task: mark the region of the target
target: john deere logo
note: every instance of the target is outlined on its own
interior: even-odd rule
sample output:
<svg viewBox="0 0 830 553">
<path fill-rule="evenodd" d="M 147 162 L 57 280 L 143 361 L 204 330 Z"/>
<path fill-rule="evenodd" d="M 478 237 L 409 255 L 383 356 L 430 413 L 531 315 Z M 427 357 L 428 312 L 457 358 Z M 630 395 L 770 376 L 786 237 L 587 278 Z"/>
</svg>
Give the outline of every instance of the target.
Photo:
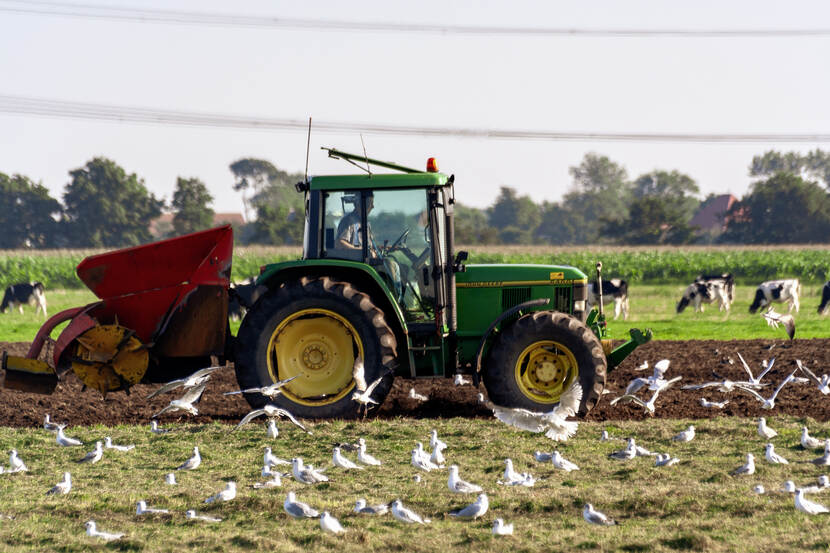
<svg viewBox="0 0 830 553">
<path fill-rule="evenodd" d="M 550 275 L 550 280 L 560 280 L 564 279 L 564 272 L 551 272 Z"/>
</svg>

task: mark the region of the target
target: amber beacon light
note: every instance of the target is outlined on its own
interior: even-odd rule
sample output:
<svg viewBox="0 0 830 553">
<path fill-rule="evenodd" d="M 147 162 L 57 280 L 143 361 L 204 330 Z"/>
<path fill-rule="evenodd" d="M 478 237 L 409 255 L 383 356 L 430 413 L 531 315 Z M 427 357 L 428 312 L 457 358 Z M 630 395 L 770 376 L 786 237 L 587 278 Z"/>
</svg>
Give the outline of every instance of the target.
<svg viewBox="0 0 830 553">
<path fill-rule="evenodd" d="M 426 168 L 427 172 L 433 173 L 437 173 L 438 171 L 438 166 L 436 158 L 432 157 L 430 157 L 427 161 Z"/>
</svg>

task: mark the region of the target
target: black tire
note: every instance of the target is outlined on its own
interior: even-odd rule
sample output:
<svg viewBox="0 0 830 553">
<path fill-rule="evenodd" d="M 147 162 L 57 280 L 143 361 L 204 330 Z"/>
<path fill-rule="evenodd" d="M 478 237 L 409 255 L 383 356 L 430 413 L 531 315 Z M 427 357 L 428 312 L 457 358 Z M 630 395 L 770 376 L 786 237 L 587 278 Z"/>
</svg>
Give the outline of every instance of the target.
<svg viewBox="0 0 830 553">
<path fill-rule="evenodd" d="M 278 365 L 275 357 L 269 358 L 269 344 L 283 321 L 303 310 L 320 309 L 336 314 L 352 325 L 363 347 L 365 378 L 368 385 L 382 375 L 386 375 L 371 396 L 381 404 L 392 387 L 393 376 L 391 372 L 396 363 L 396 340 L 393 332 L 385 320 L 383 311 L 376 306 L 368 295 L 355 289 L 351 284 L 334 280 L 329 277 L 303 278 L 297 281 L 289 282 L 265 294 L 249 311 L 241 324 L 236 341 L 235 366 L 237 379 L 241 389 L 265 386 L 276 381 L 269 370 L 269 362 Z M 269 401 L 287 409 L 297 416 L 307 418 L 352 418 L 358 415 L 360 405 L 351 399 L 355 381 L 351 380 L 337 395 L 348 390 L 341 398 L 329 404 L 323 400 L 312 405 L 295 401 L 291 393 L 280 394 L 271 400 L 260 394 L 244 394 L 251 407 L 259 408 Z M 280 371 L 276 367 L 277 377 L 284 378 Z M 357 345 L 353 342 L 356 357 Z M 291 383 L 285 389 L 290 391 Z"/>
<path fill-rule="evenodd" d="M 579 413 L 584 416 L 597 402 L 606 383 L 607 361 L 600 341 L 587 326 L 576 318 L 559 312 L 537 311 L 522 316 L 499 335 L 486 357 L 483 369 L 483 380 L 491 401 L 498 405 L 523 408 L 535 411 L 549 411 L 558 401 L 558 395 L 549 402 L 534 400 L 532 392 L 526 393 L 519 382 L 520 356 L 537 342 L 550 341 L 556 342 L 571 354 L 577 365 L 578 379 L 583 390 Z M 559 378 L 560 369 L 556 368 L 555 378 Z M 535 351 L 546 349 L 540 346 Z"/>
</svg>

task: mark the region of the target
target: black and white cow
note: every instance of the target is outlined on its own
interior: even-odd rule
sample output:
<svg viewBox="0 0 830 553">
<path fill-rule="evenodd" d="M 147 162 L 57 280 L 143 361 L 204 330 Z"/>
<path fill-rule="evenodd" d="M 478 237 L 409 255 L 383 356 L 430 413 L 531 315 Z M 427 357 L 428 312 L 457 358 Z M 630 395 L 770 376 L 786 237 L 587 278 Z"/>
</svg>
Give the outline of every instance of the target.
<svg viewBox="0 0 830 553">
<path fill-rule="evenodd" d="M 47 307 L 43 284 L 39 282 L 32 282 L 30 283 L 21 283 L 8 286 L 5 291 L 0 308 L 0 313 L 5 313 L 7 309 L 11 309 L 18 308 L 21 314 L 23 313 L 23 305 L 37 305 L 36 314 L 42 311 L 45 317 L 47 314 Z"/>
<path fill-rule="evenodd" d="M 801 292 L 800 283 L 798 279 L 786 279 L 784 280 L 767 281 L 760 284 L 757 289 L 753 303 L 749 307 L 749 313 L 756 313 L 758 309 L 768 306 L 773 302 L 788 303 L 788 312 L 791 312 L 794 307 L 797 313 L 799 310 L 799 296 Z"/>
<path fill-rule="evenodd" d="M 254 283 L 256 279 L 252 278 L 241 284 L 231 284 L 229 291 L 228 317 L 234 320 L 241 319 L 248 308 L 249 310 L 262 294 L 264 287 L 259 287 Z"/>
<path fill-rule="evenodd" d="M 676 308 L 677 313 L 681 313 L 690 303 L 694 305 L 696 313 L 704 311 L 702 303 L 711 303 L 717 300 L 719 311 L 729 311 L 734 297 L 734 277 L 730 272 L 717 275 L 700 275 L 686 289 Z"/>
<path fill-rule="evenodd" d="M 818 314 L 823 315 L 827 307 L 830 302 L 830 280 L 823 285 L 822 290 L 822 297 L 821 302 L 818 308 Z"/>
<path fill-rule="evenodd" d="M 629 313 L 628 288 L 626 280 L 614 278 L 602 281 L 602 289 L 603 303 L 607 303 L 614 302 L 614 319 L 616 320 L 622 312 L 623 320 L 627 320 Z M 597 291 L 596 281 L 588 283 L 588 290 L 587 305 L 589 310 L 600 301 Z"/>
</svg>

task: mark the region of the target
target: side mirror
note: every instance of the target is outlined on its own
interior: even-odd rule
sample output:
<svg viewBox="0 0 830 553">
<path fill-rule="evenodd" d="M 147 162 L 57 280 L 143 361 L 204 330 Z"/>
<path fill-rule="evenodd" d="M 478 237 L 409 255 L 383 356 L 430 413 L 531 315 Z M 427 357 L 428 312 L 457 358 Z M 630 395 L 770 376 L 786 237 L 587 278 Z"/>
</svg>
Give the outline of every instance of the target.
<svg viewBox="0 0 830 553">
<path fill-rule="evenodd" d="M 464 263 L 468 258 L 469 255 L 467 251 L 462 250 L 457 252 L 455 259 L 453 263 L 453 272 L 465 272 L 466 268 Z"/>
</svg>

